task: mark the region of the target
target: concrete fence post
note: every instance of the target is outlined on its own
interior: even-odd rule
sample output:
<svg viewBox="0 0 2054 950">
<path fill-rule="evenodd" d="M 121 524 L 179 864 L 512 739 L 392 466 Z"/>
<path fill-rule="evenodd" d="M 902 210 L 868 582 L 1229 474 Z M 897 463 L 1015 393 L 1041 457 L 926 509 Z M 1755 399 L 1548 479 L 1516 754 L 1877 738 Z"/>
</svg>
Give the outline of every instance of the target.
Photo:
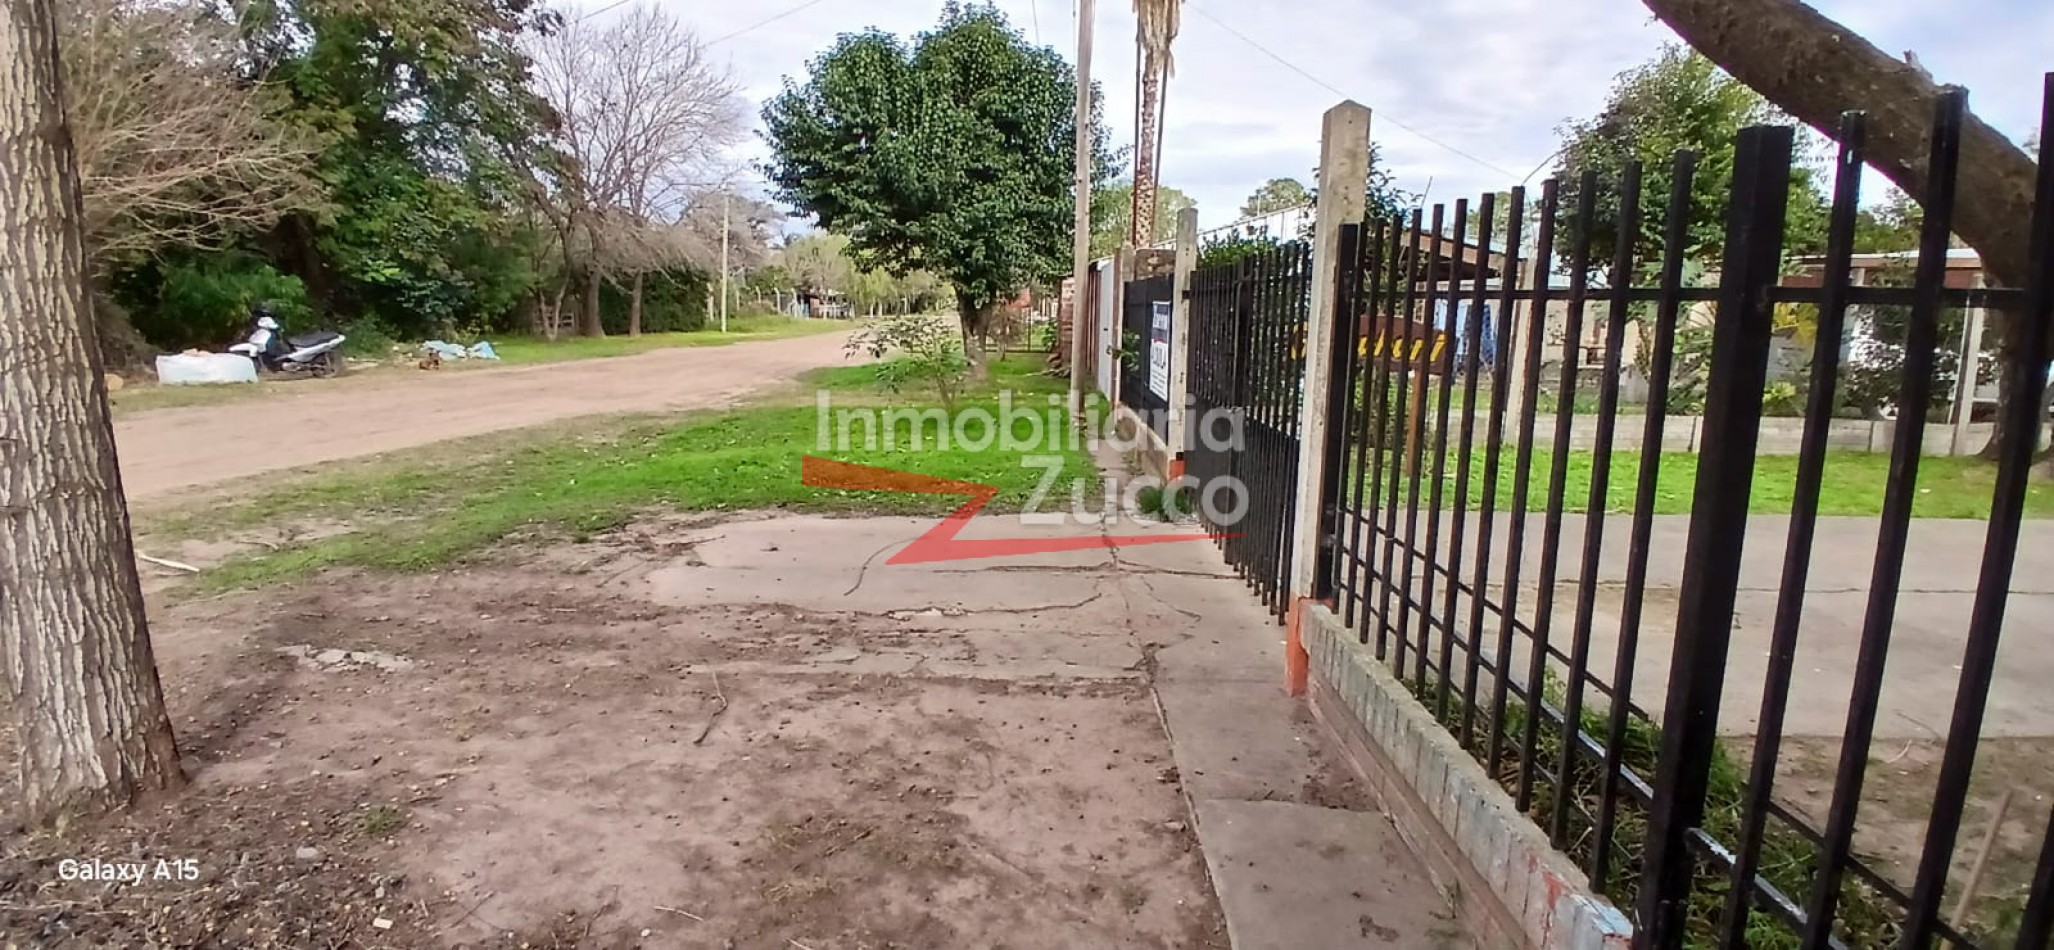
<svg viewBox="0 0 2054 950">
<path fill-rule="evenodd" d="M 1956 457 L 1971 454 L 1976 450 L 1969 446 L 1970 429 L 1979 379 L 1980 359 L 1986 316 L 1984 307 L 1969 308 L 1958 355 L 1956 388 L 1953 401 L 1952 433 L 1950 454 Z M 1975 279 L 1975 286 L 1980 289 L 1985 283 L 1979 271 Z"/>
<path fill-rule="evenodd" d="M 1179 210 L 1176 221 L 1169 393 L 1167 398 L 1169 418 L 1167 431 L 1168 479 L 1173 481 L 1184 473 L 1184 455 L 1188 447 L 1189 370 L 1191 359 L 1190 339 L 1191 289 L 1198 256 L 1198 213 L 1195 207 Z"/>
<path fill-rule="evenodd" d="M 1314 224 L 1312 282 L 1307 322 L 1296 500 L 1291 538 L 1291 603 L 1287 613 L 1287 688 L 1292 695 L 1305 695 L 1310 662 L 1300 635 L 1304 614 L 1314 593 L 1320 550 L 1329 427 L 1340 423 L 1330 419 L 1328 401 L 1334 352 L 1338 281 L 1341 270 L 1341 227 L 1361 223 L 1366 213 L 1366 192 L 1369 169 L 1371 109 L 1351 100 L 1330 108 L 1324 115 Z"/>
</svg>

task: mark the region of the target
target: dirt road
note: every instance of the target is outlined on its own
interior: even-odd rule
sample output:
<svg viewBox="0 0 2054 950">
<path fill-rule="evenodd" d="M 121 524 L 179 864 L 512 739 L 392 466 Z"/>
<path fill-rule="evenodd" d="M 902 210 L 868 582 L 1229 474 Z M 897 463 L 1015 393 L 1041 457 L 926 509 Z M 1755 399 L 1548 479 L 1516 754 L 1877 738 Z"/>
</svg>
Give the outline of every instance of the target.
<svg viewBox="0 0 2054 950">
<path fill-rule="evenodd" d="M 788 380 L 805 370 L 842 363 L 845 333 L 719 347 L 663 349 L 633 356 L 530 366 L 423 373 L 381 380 L 285 383 L 293 392 L 259 402 L 143 412 L 117 419 L 116 434 L 125 492 L 133 499 L 270 472 L 594 414 L 722 407 L 751 392 Z"/>
</svg>

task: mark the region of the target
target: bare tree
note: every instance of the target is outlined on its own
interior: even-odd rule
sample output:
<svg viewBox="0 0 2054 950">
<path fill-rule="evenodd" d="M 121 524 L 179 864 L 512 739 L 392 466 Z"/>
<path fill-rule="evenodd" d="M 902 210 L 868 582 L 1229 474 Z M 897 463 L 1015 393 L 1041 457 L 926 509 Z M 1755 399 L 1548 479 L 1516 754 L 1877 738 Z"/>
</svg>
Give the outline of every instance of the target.
<svg viewBox="0 0 2054 950">
<path fill-rule="evenodd" d="M 745 128 L 737 84 L 725 68 L 709 60 L 694 31 L 658 8 L 638 6 L 600 27 L 576 20 L 537 42 L 535 83 L 539 94 L 557 112 L 560 161 L 546 192 L 563 239 L 567 279 L 581 294 L 580 333 L 602 335 L 598 311 L 598 282 L 625 273 L 639 288 L 640 276 L 676 244 L 658 232 L 685 219 L 709 176 L 718 176 L 724 150 L 739 140 Z"/>
<path fill-rule="evenodd" d="M 64 77 L 84 198 L 84 227 L 90 252 L 97 260 L 168 245 L 197 243 L 226 231 L 268 228 L 286 213 L 319 207 L 323 192 L 314 177 L 315 143 L 267 116 L 266 103 L 274 90 L 239 78 L 236 28 L 196 0 L 73 0 L 61 29 Z"/>
<path fill-rule="evenodd" d="M 1869 113 L 1867 161 L 1913 198 L 1924 202 L 1932 116 L 1941 88 L 1915 61 L 1890 56 L 1864 38 L 1798 0 L 1642 0 L 1649 9 L 1694 48 L 1786 112 L 1830 136 L 1845 110 Z M 2031 157 L 1980 118 L 1968 116 L 1961 147 L 1953 232 L 1980 254 L 1992 283 L 2018 288 L 2024 285 L 2037 165 Z M 1999 321 L 1999 355 L 2004 362 L 2032 356 L 2017 352 L 2017 318 Z M 1991 456 L 2005 437 L 2001 424 L 1984 453 Z"/>
<path fill-rule="evenodd" d="M 0 8 L 0 269 L 0 455 L 0 670 L 22 743 L 16 767 L 27 814 L 45 820 L 124 806 L 145 792 L 177 788 L 184 781 L 153 658 L 114 451 L 112 428 L 89 306 L 79 178 L 64 112 L 52 0 L 7 0 Z"/>
</svg>

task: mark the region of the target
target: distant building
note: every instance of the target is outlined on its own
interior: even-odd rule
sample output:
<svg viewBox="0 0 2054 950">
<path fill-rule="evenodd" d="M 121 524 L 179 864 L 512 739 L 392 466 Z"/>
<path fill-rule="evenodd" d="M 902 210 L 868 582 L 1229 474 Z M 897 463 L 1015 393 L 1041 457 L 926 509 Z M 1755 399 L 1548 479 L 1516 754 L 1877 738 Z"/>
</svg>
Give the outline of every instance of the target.
<svg viewBox="0 0 2054 950">
<path fill-rule="evenodd" d="M 1309 234 L 1314 218 L 1314 206 L 1306 205 L 1276 211 L 1239 220 L 1227 225 L 1201 230 L 1198 235 L 1200 246 L 1222 240 L 1273 238 L 1280 241 L 1294 240 Z M 1156 242 L 1152 247 L 1162 249 L 1173 248 L 1174 240 Z"/>
<path fill-rule="evenodd" d="M 1878 276 L 1897 273 L 1907 280 L 1917 263 L 1918 251 L 1854 254 L 1850 261 L 1853 282 L 1858 285 L 1874 284 Z M 1953 247 L 1946 252 L 1945 286 L 1957 289 L 1983 287 L 1984 276 L 1980 256 L 1974 249 Z M 1800 259 L 1796 272 L 1784 279 L 1783 284 L 1791 286 L 1816 287 L 1822 284 L 1823 256 Z"/>
</svg>

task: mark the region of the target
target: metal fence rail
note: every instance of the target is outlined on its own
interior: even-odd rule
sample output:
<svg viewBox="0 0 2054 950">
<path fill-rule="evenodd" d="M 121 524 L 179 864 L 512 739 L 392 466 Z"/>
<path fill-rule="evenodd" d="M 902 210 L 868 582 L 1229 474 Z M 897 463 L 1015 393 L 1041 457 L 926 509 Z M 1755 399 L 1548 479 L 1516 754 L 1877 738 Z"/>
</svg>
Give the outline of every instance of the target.
<svg viewBox="0 0 2054 950">
<path fill-rule="evenodd" d="M 1296 496 L 1305 329 L 1310 305 L 1311 247 L 1303 242 L 1290 242 L 1232 263 L 1195 271 L 1192 281 L 1189 388 L 1191 421 L 1186 454 L 1188 474 L 1200 485 L 1223 490 L 1214 509 L 1238 515 L 1209 525 L 1220 533 L 1225 557 L 1258 592 L 1265 604 L 1280 616 L 1288 605 L 1289 537 Z"/>
<path fill-rule="evenodd" d="M 1955 863 L 2019 545 L 2029 470 L 2040 447 L 2054 309 L 2054 149 L 2043 145 L 2024 287 L 1956 290 L 1944 284 L 1965 104 L 1953 91 L 1935 109 L 1921 246 L 1905 287 L 1858 287 L 1850 276 L 1866 127 L 1859 113 L 1843 120 L 1818 287 L 1783 281 L 1793 130 L 1758 126 L 1740 135 L 1715 287 L 1685 287 L 1683 257 L 1698 159 L 1680 153 L 1666 170 L 1666 201 L 1645 200 L 1643 168 L 1542 185 L 1532 228 L 1524 189 L 1346 228 L 1340 246 L 1356 251 L 1340 280 L 1342 343 L 1352 353 L 1332 416 L 1345 431 L 1345 458 L 1328 484 L 1332 567 L 1317 590 L 1525 809 L 1636 921 L 1640 947 L 2048 947 L 2054 918 L 2054 813 L 2020 913 L 2007 921 L 1953 921 L 1941 908 L 1963 887 Z M 2020 356 L 2006 365 L 1994 495 L 1942 759 L 1917 860 L 1902 868 L 1856 854 L 1855 841 L 1905 564 L 1928 407 L 1948 348 L 1942 317 L 1969 307 L 1988 308 Z M 1776 787 L 1817 532 L 1828 438 L 1854 320 L 1901 322 L 1896 427 L 1836 769 L 1819 820 L 1806 819 Z M 1641 636 L 1659 619 L 1646 599 L 1665 456 L 1649 450 L 1618 469 L 1634 481 L 1623 505 L 1612 486 L 1618 425 L 1641 426 L 1641 446 L 1661 446 L 1665 412 L 1622 412 L 1623 356 L 1636 325 L 1646 343 L 1647 402 L 1659 408 L 1684 383 L 1703 386 L 1705 409 L 1666 674 L 1650 684 Z M 1749 520 L 1771 336 L 1792 307 L 1814 322 L 1803 437 L 1787 523 Z M 1279 416 L 1259 395 L 1223 391 L 1207 360 L 1235 378 L 1275 380 L 1234 362 L 1276 347 L 1220 333 L 1222 305 L 1248 274 L 1200 273 L 1194 303 L 1194 392 L 1204 404 L 1245 406 L 1295 442 L 1295 411 Z M 1731 656 L 1744 544 L 1782 552 L 1762 679 L 1740 685 Z M 1737 685 L 1760 700 L 1747 761 L 1729 755 L 1717 734 L 1722 703 Z M 1569 342 L 1602 327 L 1601 363 L 1592 375 L 1575 345 L 1563 346 L 1558 370 L 1542 378 L 1550 307 Z M 1571 452 L 1578 396 L 1595 396 L 1596 436 Z M 1689 332 L 1710 340 L 1704 369 L 1679 366 L 1679 338 Z M 1599 624 L 1603 571 L 1624 569 L 1608 631 Z M 1235 475 L 1236 461 L 1193 452 L 1194 476 Z M 2047 617 L 2017 616 L 2009 633 L 2048 640 Z M 1261 309 L 1253 341 L 1274 340 L 1289 322 Z M 1690 303 L 1715 305 L 1708 327 L 1691 323 Z M 1641 234 L 1663 234 L 1655 259 L 1639 252 Z M 1248 531 L 1241 545 L 1269 546 L 1270 535 Z M 2054 75 L 2043 112 L 2054 128 Z"/>
</svg>

